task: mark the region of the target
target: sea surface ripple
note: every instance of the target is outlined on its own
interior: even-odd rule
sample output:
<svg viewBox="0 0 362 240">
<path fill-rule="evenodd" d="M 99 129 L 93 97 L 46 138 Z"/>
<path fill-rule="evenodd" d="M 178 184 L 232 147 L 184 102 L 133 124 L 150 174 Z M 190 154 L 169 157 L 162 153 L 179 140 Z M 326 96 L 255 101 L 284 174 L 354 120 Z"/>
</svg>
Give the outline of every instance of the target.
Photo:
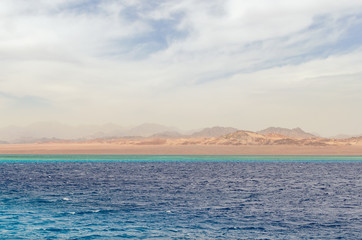
<svg viewBox="0 0 362 240">
<path fill-rule="evenodd" d="M 78 161 L 0 162 L 0 239 L 194 239 L 362 239 L 362 176 L 362 162 L 307 162 L 227 161 L 110 161 L 96 161 L 86 162 Z"/>
</svg>

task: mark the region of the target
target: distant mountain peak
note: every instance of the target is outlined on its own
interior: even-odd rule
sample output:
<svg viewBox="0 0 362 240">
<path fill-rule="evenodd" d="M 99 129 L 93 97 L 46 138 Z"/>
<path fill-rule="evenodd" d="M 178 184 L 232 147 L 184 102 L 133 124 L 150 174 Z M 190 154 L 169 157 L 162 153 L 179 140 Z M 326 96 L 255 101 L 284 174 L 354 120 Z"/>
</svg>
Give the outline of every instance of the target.
<svg viewBox="0 0 362 240">
<path fill-rule="evenodd" d="M 196 132 L 191 135 L 191 137 L 217 137 L 232 133 L 238 131 L 238 129 L 230 127 L 225 127 L 216 126 L 209 128 L 205 128 L 200 131 Z"/>
<path fill-rule="evenodd" d="M 294 128 L 292 129 L 277 127 L 271 127 L 267 128 L 257 132 L 258 133 L 263 135 L 274 134 L 284 135 L 284 136 L 296 138 L 316 138 L 316 136 L 310 133 L 308 133 L 303 130 L 299 127 Z"/>
</svg>

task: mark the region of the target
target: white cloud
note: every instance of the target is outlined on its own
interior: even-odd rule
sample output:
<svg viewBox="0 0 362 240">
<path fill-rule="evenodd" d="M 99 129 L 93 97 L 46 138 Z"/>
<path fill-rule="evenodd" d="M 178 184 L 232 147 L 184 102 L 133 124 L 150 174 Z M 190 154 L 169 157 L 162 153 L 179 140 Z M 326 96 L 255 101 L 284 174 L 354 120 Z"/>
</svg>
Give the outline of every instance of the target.
<svg viewBox="0 0 362 240">
<path fill-rule="evenodd" d="M 356 91 L 362 89 L 359 83 L 361 60 L 361 53 L 356 42 L 355 48 L 343 47 L 343 40 L 351 26 L 360 26 L 362 2 L 358 1 L 331 2 L 326 0 L 316 1 L 218 1 L 161 1 L 157 3 L 148 1 L 119 1 L 107 0 L 96 3 L 80 0 L 33 1 L 5 0 L 0 3 L 0 91 L 20 99 L 37 98 L 46 100 L 56 111 L 39 104 L 39 118 L 57 118 L 67 121 L 67 115 L 73 116 L 71 121 L 106 122 L 114 120 L 124 124 L 154 121 L 188 128 L 219 124 L 255 129 L 269 126 L 268 118 L 274 110 L 281 113 L 272 117 L 270 124 L 285 125 L 297 123 L 317 132 L 319 128 L 326 133 L 334 131 L 323 128 L 322 124 L 328 117 L 329 113 L 322 113 L 321 121 L 317 123 L 308 120 L 307 115 L 316 112 L 318 108 L 327 108 L 328 102 L 350 106 L 345 114 L 356 119 L 362 120 L 362 116 L 351 110 L 359 108 Z M 0 125 L 15 121 L 29 121 L 22 117 L 22 110 L 20 106 L 4 119 L 0 120 Z M 1 115 L 9 112 L 14 100 L 2 96 L 0 102 Z M 355 102 L 350 98 L 343 98 L 344 93 L 354 97 Z M 318 100 L 318 96 L 322 96 L 329 101 Z M 162 47 L 152 47 L 157 43 Z M 299 114 L 293 107 L 298 107 Z M 183 116 L 194 116 L 187 119 Z"/>
</svg>

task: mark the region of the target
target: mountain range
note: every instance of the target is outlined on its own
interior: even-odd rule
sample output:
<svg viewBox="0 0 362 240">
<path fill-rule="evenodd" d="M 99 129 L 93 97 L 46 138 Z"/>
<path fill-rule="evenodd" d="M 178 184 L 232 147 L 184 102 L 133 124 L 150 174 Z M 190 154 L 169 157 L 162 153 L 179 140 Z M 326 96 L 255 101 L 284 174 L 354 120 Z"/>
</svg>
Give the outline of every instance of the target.
<svg viewBox="0 0 362 240">
<path fill-rule="evenodd" d="M 185 144 L 229 144 L 233 145 L 246 144 L 304 144 L 322 145 L 331 143 L 337 139 L 322 138 L 310 133 L 304 131 L 300 128 L 295 128 L 291 129 L 276 127 L 270 127 L 256 132 L 241 130 L 230 127 L 223 127 L 217 126 L 188 132 L 182 131 L 174 127 L 148 123 L 131 127 L 124 127 L 114 124 L 72 126 L 54 122 L 39 122 L 23 127 L 13 126 L 0 128 L 0 144 L 13 143 L 32 143 L 57 142 L 70 141 L 74 142 L 101 141 L 119 141 L 132 144 L 137 143 L 141 144 L 146 143 L 158 143 Z M 155 141 L 155 139 L 165 139 Z M 338 141 L 343 142 L 343 138 Z"/>
<path fill-rule="evenodd" d="M 193 131 L 189 133 L 180 130 L 175 127 L 165 126 L 164 125 L 148 123 L 132 127 L 123 127 L 115 124 L 93 125 L 88 125 L 72 126 L 54 122 L 39 122 L 24 127 L 12 126 L 0 128 L 0 143 L 26 143 L 61 140 L 86 140 L 104 138 L 143 138 L 147 137 L 160 138 L 199 137 L 215 137 L 237 131 L 239 129 L 228 127 L 214 127 Z"/>
<path fill-rule="evenodd" d="M 144 124 L 133 127 L 123 127 L 115 124 L 93 125 L 88 125 L 72 126 L 54 122 L 39 122 L 23 127 L 15 126 L 11 126 L 3 128 L 0 128 L 0 141 L 5 141 L 11 143 L 27 143 L 36 142 L 40 140 L 52 139 L 73 140 L 83 140 L 99 138 L 130 137 L 147 137 L 161 132 L 172 131 L 178 131 L 178 129 L 174 127 L 169 127 L 157 124 Z"/>
</svg>

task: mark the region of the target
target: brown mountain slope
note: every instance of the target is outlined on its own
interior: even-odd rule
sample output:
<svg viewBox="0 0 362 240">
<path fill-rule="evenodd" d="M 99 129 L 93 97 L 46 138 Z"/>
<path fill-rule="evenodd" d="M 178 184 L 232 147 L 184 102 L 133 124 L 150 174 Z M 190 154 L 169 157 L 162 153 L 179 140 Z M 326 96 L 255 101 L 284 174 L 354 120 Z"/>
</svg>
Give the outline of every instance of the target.
<svg viewBox="0 0 362 240">
<path fill-rule="evenodd" d="M 200 131 L 196 132 L 191 135 L 191 137 L 217 137 L 231 133 L 238 131 L 238 129 L 230 127 L 221 127 L 215 126 L 217 127 L 207 128 L 206 128 Z"/>
<path fill-rule="evenodd" d="M 237 132 L 229 134 L 216 138 L 212 142 L 211 139 L 208 143 L 216 144 L 229 145 L 301 145 L 320 146 L 335 145 L 336 143 L 328 139 L 320 138 L 300 138 L 290 137 L 278 134 L 274 134 L 270 133 L 265 135 L 249 131 L 237 131 Z"/>
<path fill-rule="evenodd" d="M 254 132 L 241 130 L 239 131 L 222 136 L 216 139 L 217 144 L 230 145 L 248 145 L 263 144 L 267 144 L 268 140 L 265 136 Z"/>
<path fill-rule="evenodd" d="M 304 139 L 312 138 L 316 138 L 316 136 L 310 133 L 308 133 L 304 131 L 300 128 L 296 128 L 292 129 L 276 127 L 269 127 L 269 128 L 256 132 L 263 135 L 272 134 L 278 134 L 283 135 L 288 137 L 297 138 L 306 138 Z"/>
</svg>

